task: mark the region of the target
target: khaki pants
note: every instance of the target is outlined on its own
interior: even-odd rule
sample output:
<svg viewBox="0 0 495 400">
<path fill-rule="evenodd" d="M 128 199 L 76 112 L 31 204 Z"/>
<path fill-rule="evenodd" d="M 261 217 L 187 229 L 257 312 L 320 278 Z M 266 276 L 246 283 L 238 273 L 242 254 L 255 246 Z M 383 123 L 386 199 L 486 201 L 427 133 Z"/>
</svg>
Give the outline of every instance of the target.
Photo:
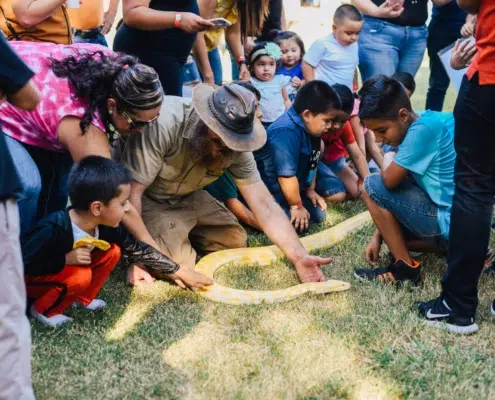
<svg viewBox="0 0 495 400">
<path fill-rule="evenodd" d="M 151 235 L 158 244 L 163 252 L 182 266 L 189 268 L 195 268 L 197 252 L 201 255 L 225 249 L 246 247 L 247 234 L 235 217 L 224 205 L 213 198 L 210 194 L 203 190 L 198 190 L 183 198 L 175 205 L 162 204 L 143 197 L 142 202 L 142 214 L 143 220 Z"/>
<path fill-rule="evenodd" d="M 17 206 L 15 200 L 8 200 L 0 203 L 0 271 L 2 275 L 0 282 L 0 400 L 21 400 L 34 399 L 31 381 L 31 349 L 30 326 L 25 314 L 26 306 L 26 293 L 23 272 L 23 266 L 19 240 L 19 218 Z"/>
</svg>

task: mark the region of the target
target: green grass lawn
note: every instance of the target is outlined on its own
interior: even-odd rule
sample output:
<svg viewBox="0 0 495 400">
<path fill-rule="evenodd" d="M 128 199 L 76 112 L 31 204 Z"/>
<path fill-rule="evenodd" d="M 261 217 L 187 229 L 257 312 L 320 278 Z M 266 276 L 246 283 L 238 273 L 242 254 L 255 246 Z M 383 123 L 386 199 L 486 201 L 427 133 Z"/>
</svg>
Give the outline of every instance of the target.
<svg viewBox="0 0 495 400">
<path fill-rule="evenodd" d="M 495 279 L 483 277 L 480 288 L 481 299 L 478 320 L 482 330 L 472 337 L 459 337 L 423 326 L 410 308 L 414 301 L 432 298 L 438 294 L 445 260 L 431 256 L 420 257 L 424 263 L 424 285 L 418 290 L 359 283 L 352 278 L 353 269 L 364 265 L 363 249 L 373 230 L 371 225 L 356 233 L 334 248 L 317 251 L 335 260 L 324 270 L 328 277 L 352 282 L 350 291 L 321 296 L 307 295 L 288 303 L 256 306 L 230 306 L 213 303 L 159 281 L 151 287 L 133 288 L 126 285 L 124 270 L 115 271 L 100 296 L 108 302 L 108 308 L 94 314 L 73 310 L 68 313 L 76 319 L 72 325 L 55 331 L 33 323 L 33 379 L 37 399 L 335 399 L 495 399 L 495 321 L 487 309 L 495 293 Z M 268 268 L 252 265 L 227 267 L 219 271 L 217 280 L 232 287 L 252 289 L 270 289 L 287 287 L 298 283 L 293 268 L 278 262 Z M 361 203 L 350 203 L 330 209 L 327 221 L 318 230 L 331 226 L 363 210 Z M 424 67 L 418 77 L 418 93 L 414 96 L 415 109 L 423 110 L 428 70 Z M 269 243 L 263 234 L 250 234 L 249 246 L 261 246 Z M 455 97 L 451 92 L 447 104 L 451 108 Z"/>
</svg>

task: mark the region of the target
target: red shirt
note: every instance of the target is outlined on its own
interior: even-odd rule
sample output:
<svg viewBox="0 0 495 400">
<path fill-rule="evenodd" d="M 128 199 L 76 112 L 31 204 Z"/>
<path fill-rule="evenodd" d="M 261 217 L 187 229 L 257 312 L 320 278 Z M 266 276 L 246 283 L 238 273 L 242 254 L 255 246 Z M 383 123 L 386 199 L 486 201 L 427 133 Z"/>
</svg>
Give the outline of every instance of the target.
<svg viewBox="0 0 495 400">
<path fill-rule="evenodd" d="M 356 141 L 350 123 L 346 122 L 343 128 L 338 131 L 334 133 L 325 133 L 322 138 L 324 143 L 325 147 L 323 155 L 323 161 L 327 163 L 333 162 L 341 158 L 346 156 L 347 152 L 346 146 L 355 142 Z"/>
<path fill-rule="evenodd" d="M 470 80 L 478 71 L 480 85 L 486 85 L 495 84 L 495 1 L 491 0 L 481 0 L 479 11 L 477 15 L 476 42 L 477 53 L 474 58 L 472 63 L 468 70 L 466 75 Z"/>
</svg>

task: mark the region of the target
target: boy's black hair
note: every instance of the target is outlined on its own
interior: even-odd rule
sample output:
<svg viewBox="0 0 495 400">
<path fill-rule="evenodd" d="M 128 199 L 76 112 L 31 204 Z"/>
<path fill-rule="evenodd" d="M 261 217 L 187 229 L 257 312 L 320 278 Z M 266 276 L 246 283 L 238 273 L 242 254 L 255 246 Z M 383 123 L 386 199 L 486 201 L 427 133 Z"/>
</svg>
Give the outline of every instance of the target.
<svg viewBox="0 0 495 400">
<path fill-rule="evenodd" d="M 359 22 L 363 21 L 362 15 L 358 9 L 354 6 L 350 4 L 343 4 L 337 8 L 334 14 L 334 23 L 338 24 L 343 22 L 347 19 L 352 21 Z"/>
<path fill-rule="evenodd" d="M 393 78 L 399 81 L 405 88 L 411 92 L 411 95 L 415 92 L 416 88 L 416 84 L 413 76 L 410 74 L 406 72 L 397 72 L 392 75 L 392 79 Z"/>
<path fill-rule="evenodd" d="M 301 87 L 298 91 L 293 104 L 294 110 L 299 114 L 303 113 L 305 110 L 309 110 L 314 115 L 328 112 L 331 109 L 340 109 L 342 104 L 339 96 L 332 87 L 325 82 L 318 80 L 314 80 Z"/>
<path fill-rule="evenodd" d="M 113 160 L 99 156 L 89 156 L 84 158 L 72 168 L 68 180 L 69 197 L 73 209 L 87 211 L 92 203 L 96 201 L 100 201 L 107 204 L 121 193 L 119 185 L 130 184 L 132 180 L 132 176 L 129 170 L 122 164 Z"/>
<path fill-rule="evenodd" d="M 249 59 L 249 71 L 252 76 L 256 77 L 254 73 L 254 64 L 257 60 L 263 56 L 266 56 L 266 54 L 261 54 L 252 59 L 252 61 L 250 56 Z M 259 42 L 256 46 L 254 46 L 250 54 L 253 54 L 259 50 L 264 48 L 268 42 L 269 41 Z M 276 60 L 276 65 L 277 69 L 280 64 L 280 60 Z"/>
<path fill-rule="evenodd" d="M 300 48 L 301 52 L 301 61 L 305 53 L 305 46 L 303 41 L 300 36 L 296 33 L 291 31 L 279 31 L 274 29 L 269 32 L 268 35 L 270 39 L 280 46 L 280 43 L 285 40 L 294 40 Z"/>
<path fill-rule="evenodd" d="M 258 101 L 258 103 L 261 99 L 261 94 L 259 91 L 251 82 L 247 81 L 236 80 L 231 82 L 232 84 L 236 84 L 243 87 L 248 90 L 252 92 L 256 97 Z"/>
<path fill-rule="evenodd" d="M 355 99 L 353 94 L 351 90 L 345 85 L 341 84 L 335 84 L 331 86 L 339 96 L 341 101 L 341 110 L 350 115 L 354 108 L 354 103 Z"/>
<path fill-rule="evenodd" d="M 364 82 L 363 86 L 359 92 L 360 100 L 359 116 L 361 120 L 369 119 L 388 120 L 397 120 L 400 109 L 404 108 L 412 112 L 411 103 L 403 85 L 396 79 L 382 75 L 376 75 Z"/>
</svg>

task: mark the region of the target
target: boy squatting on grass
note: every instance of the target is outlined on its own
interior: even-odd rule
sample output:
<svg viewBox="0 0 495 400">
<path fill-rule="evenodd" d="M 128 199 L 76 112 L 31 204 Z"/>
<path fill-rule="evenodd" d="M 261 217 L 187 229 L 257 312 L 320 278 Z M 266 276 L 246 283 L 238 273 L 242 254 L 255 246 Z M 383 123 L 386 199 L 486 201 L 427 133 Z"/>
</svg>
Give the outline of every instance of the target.
<svg viewBox="0 0 495 400">
<path fill-rule="evenodd" d="M 341 107 L 336 116 L 332 125 L 323 135 L 324 150 L 322 160 L 319 165 L 318 173 L 319 177 L 316 187 L 317 193 L 324 197 L 328 202 L 342 202 L 348 199 L 355 199 L 359 197 L 361 193 L 361 185 L 365 177 L 369 176 L 369 170 L 367 161 L 365 155 L 361 150 L 354 136 L 352 126 L 349 120 L 352 114 L 354 106 L 354 97 L 352 92 L 346 85 L 336 84 L 331 86 L 337 93 L 341 101 Z M 348 153 L 361 179 L 355 173 L 346 162 L 346 156 Z M 336 179 L 338 183 L 338 194 L 335 190 L 335 185 L 330 185 L 325 182 L 330 178 Z M 331 187 L 334 191 L 327 191 Z"/>
<path fill-rule="evenodd" d="M 105 306 L 105 302 L 96 297 L 110 273 L 120 260 L 121 255 L 128 264 L 144 264 L 152 274 L 158 277 L 179 278 L 188 285 L 200 288 L 212 283 L 211 279 L 193 271 L 182 268 L 175 262 L 152 247 L 136 239 L 119 224 L 129 207 L 130 184 L 132 177 L 126 167 L 115 161 L 97 156 L 90 156 L 81 160 L 72 170 L 68 180 L 69 195 L 72 204 L 71 208 L 53 213 L 36 224 L 22 239 L 22 250 L 25 268 L 25 278 L 28 299 L 33 301 L 30 310 L 31 315 L 42 323 L 51 327 L 56 327 L 72 321 L 64 312 L 72 304 L 90 310 L 96 310 Z M 83 238 L 93 238 L 103 240 L 110 244 L 110 248 L 104 251 L 92 246 L 86 246 L 74 249 L 74 243 Z"/>
<path fill-rule="evenodd" d="M 267 142 L 263 148 L 255 152 L 256 163 L 262 179 L 271 193 L 289 217 L 296 230 L 306 231 L 310 222 L 320 222 L 324 220 L 326 215 L 326 202 L 315 192 L 315 185 L 319 184 L 319 176 L 316 172 L 321 152 L 321 137 L 325 131 L 332 127 L 333 122 L 341 106 L 339 96 L 329 85 L 324 82 L 316 80 L 306 84 L 298 91 L 292 107 L 269 127 L 267 131 Z M 341 184 L 336 177 L 326 177 L 324 188 L 329 193 L 340 191 Z"/>
<path fill-rule="evenodd" d="M 454 123 L 453 114 L 428 111 L 419 116 L 412 110 L 410 100 L 402 84 L 395 79 L 380 74 L 367 80 L 360 91 L 361 102 L 359 116 L 369 129 L 373 130 L 377 138 L 387 144 L 398 148 L 397 153 L 391 163 L 383 168 L 381 172 L 367 177 L 364 182 L 365 192 L 361 195 L 378 229 L 365 250 L 368 263 L 377 263 L 382 242 L 386 243 L 392 255 L 393 259 L 386 268 L 372 269 L 359 269 L 355 271 L 356 278 L 364 280 L 378 280 L 389 283 L 397 283 L 409 280 L 416 284 L 421 282 L 421 264 L 412 258 L 409 251 L 428 251 L 443 252 L 447 249 L 450 223 L 450 215 L 454 190 L 454 165 L 456 156 L 453 143 Z"/>
</svg>

